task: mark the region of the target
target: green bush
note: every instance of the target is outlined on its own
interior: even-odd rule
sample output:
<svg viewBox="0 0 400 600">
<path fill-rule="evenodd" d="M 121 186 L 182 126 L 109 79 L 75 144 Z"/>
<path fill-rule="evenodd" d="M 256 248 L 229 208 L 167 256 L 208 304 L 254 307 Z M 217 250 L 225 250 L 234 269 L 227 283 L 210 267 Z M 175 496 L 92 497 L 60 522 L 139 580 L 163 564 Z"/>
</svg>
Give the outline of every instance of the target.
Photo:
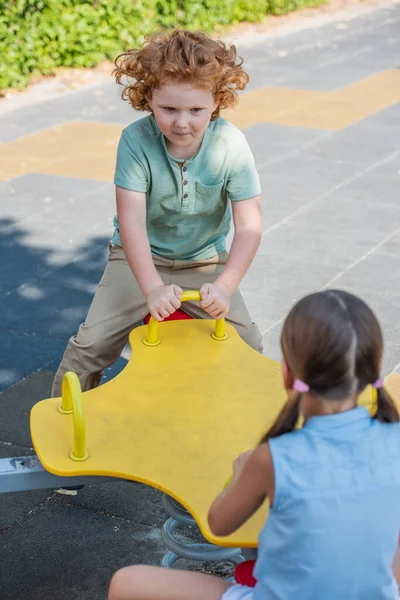
<svg viewBox="0 0 400 600">
<path fill-rule="evenodd" d="M 123 49 L 143 41 L 143 32 L 151 30 L 154 26 L 156 17 L 154 0 L 96 0 L 92 2 L 87 0 L 0 0 L 0 89 L 25 86 L 29 79 L 39 74 L 53 74 L 55 67 L 92 67 L 105 58 L 112 59 Z"/>
<path fill-rule="evenodd" d="M 320 4 L 323 0 L 89 0 L 0 0 L 0 90 L 12 87 L 22 89 L 34 76 L 52 74 L 57 67 L 92 67 L 105 59 L 114 59 L 119 52 L 142 42 L 145 34 L 162 26 L 171 27 L 175 25 L 212 31 L 218 26 L 223 26 L 244 21 L 255 22 L 264 18 L 268 13 L 281 14 L 305 6 Z"/>
<path fill-rule="evenodd" d="M 222 26 L 245 21 L 253 22 L 262 20 L 267 15 L 267 0 L 158 0 L 156 6 L 158 20 L 158 24 L 169 27 L 178 24 L 184 27 L 193 29 L 200 28 L 208 31 L 212 31 L 216 25 Z"/>
</svg>

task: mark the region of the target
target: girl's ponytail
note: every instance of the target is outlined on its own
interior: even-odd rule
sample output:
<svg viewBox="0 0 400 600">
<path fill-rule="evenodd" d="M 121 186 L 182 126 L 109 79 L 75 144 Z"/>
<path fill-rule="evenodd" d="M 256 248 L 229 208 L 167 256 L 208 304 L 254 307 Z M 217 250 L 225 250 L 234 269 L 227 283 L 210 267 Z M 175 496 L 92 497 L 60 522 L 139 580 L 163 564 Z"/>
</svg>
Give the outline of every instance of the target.
<svg viewBox="0 0 400 600">
<path fill-rule="evenodd" d="M 382 387 L 377 388 L 379 389 L 374 390 L 377 408 L 374 418 L 382 422 L 392 423 L 393 422 L 400 422 L 400 417 L 399 412 L 396 405 L 388 392 Z"/>
<path fill-rule="evenodd" d="M 297 393 L 287 400 L 286 404 L 282 409 L 275 422 L 261 440 L 260 444 L 267 442 L 271 438 L 277 437 L 286 433 L 288 433 L 294 430 L 298 421 L 300 413 L 300 402 L 302 394 L 301 393 Z"/>
</svg>

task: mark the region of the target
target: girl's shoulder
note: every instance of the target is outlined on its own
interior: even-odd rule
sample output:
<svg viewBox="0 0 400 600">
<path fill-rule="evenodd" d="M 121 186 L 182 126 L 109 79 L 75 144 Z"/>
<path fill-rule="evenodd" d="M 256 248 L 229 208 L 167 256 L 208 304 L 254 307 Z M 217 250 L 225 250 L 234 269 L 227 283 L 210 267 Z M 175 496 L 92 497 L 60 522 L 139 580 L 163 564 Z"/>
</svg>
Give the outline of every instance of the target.
<svg viewBox="0 0 400 600">
<path fill-rule="evenodd" d="M 271 447 L 286 449 L 290 451 L 297 446 L 302 445 L 308 438 L 306 430 L 302 426 L 290 432 L 269 439 L 269 443 Z"/>
<path fill-rule="evenodd" d="M 354 432 L 353 436 L 346 435 L 338 436 L 329 431 L 314 431 L 305 427 L 301 427 L 291 432 L 270 439 L 269 442 L 271 452 L 274 459 L 279 456 L 283 460 L 288 460 L 293 461 L 293 457 L 312 457 L 321 446 L 341 446 L 342 448 L 347 444 L 354 447 L 356 445 L 362 448 L 365 446 L 377 446 L 385 453 L 398 452 L 400 458 L 400 422 L 388 423 L 371 418 L 366 421 L 365 426 L 358 432 Z"/>
<path fill-rule="evenodd" d="M 381 422 L 373 418 L 371 422 L 372 424 L 371 429 L 376 438 L 382 438 L 388 442 L 390 441 L 394 444 L 398 444 L 400 452 L 400 422 L 395 422 L 389 423 L 385 422 Z"/>
</svg>

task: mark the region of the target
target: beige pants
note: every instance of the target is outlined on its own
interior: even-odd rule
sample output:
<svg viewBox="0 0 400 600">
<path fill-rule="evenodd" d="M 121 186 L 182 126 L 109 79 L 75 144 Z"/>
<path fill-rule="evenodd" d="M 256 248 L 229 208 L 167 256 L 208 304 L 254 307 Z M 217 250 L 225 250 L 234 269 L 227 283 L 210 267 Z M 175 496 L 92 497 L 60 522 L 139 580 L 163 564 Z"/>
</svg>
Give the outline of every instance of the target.
<svg viewBox="0 0 400 600">
<path fill-rule="evenodd" d="M 85 322 L 81 325 L 77 334 L 70 339 L 53 383 L 52 397 L 60 397 L 62 380 L 66 372 L 73 371 L 78 375 L 83 391 L 96 387 L 100 382 L 103 370 L 112 364 L 118 359 L 132 329 L 141 322 L 148 312 L 146 301 L 131 271 L 122 248 L 118 246 L 111 246 L 108 262 L 91 305 Z M 223 270 L 229 254 L 226 252 L 212 258 L 199 261 L 172 260 L 154 256 L 153 261 L 165 285 L 176 284 L 184 290 L 199 289 L 202 284 L 216 280 Z M 231 307 L 226 320 L 233 325 L 243 340 L 256 350 L 262 353 L 262 337 L 257 327 L 252 321 L 239 290 L 231 298 Z M 198 318 L 210 318 L 197 303 L 185 302 L 184 309 L 189 315 Z"/>
</svg>

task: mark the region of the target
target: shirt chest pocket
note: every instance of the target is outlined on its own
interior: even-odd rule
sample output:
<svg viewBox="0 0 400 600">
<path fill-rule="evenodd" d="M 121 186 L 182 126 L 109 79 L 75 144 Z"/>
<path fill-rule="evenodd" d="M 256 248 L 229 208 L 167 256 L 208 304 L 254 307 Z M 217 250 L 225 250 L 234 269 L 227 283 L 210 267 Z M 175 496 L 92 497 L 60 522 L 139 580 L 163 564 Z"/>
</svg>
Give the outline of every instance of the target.
<svg viewBox="0 0 400 600">
<path fill-rule="evenodd" d="M 223 195 L 224 180 L 219 183 L 211 186 L 196 182 L 195 187 L 196 194 L 195 201 L 195 209 L 196 213 L 207 215 L 216 211 L 224 204 Z"/>
</svg>

